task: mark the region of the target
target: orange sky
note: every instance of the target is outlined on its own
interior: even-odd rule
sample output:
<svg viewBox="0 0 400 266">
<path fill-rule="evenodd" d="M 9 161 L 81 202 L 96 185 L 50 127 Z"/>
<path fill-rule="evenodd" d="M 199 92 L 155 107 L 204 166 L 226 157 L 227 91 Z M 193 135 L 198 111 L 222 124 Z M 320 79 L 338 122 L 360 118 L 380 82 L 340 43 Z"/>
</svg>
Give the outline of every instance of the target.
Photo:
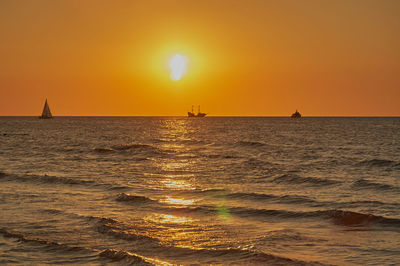
<svg viewBox="0 0 400 266">
<path fill-rule="evenodd" d="M 177 1 L 89 1 L 71 0 L 26 1 L 2 0 L 0 4 L 0 115 L 39 115 L 47 96 L 53 115 L 185 115 L 192 105 L 201 105 L 203 111 L 213 115 L 246 115 L 289 116 L 297 107 L 305 116 L 400 116 L 400 1 L 394 0 L 280 1 L 255 0 Z M 187 74 L 179 81 L 171 81 L 167 60 L 177 53 L 188 57 Z"/>
</svg>

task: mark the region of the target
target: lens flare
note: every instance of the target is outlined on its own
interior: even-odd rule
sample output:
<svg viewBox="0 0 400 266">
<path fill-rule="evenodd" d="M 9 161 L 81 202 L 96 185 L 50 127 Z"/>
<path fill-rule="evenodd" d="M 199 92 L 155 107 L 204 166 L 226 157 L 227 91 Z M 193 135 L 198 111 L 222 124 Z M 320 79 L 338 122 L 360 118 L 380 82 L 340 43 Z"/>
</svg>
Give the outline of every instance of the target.
<svg viewBox="0 0 400 266">
<path fill-rule="evenodd" d="M 186 72 L 186 70 L 187 58 L 179 54 L 175 54 L 170 61 L 169 65 L 171 69 L 171 73 L 170 76 L 173 81 L 179 81 Z"/>
</svg>

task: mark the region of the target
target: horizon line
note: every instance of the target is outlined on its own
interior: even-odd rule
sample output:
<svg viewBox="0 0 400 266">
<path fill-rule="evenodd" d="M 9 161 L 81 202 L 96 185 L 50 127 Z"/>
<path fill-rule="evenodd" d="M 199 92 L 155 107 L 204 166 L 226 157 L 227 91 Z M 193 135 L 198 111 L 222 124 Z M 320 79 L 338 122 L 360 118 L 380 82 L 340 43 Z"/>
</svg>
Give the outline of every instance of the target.
<svg viewBox="0 0 400 266">
<path fill-rule="evenodd" d="M 313 115 L 305 116 L 303 114 L 301 118 L 400 118 L 400 115 L 344 115 L 331 115 L 325 116 Z M 186 115 L 60 115 L 52 117 L 185 117 L 189 117 Z M 287 116 L 281 115 L 208 115 L 205 117 L 244 117 L 242 118 L 249 117 L 259 117 L 280 118 L 291 118 L 291 116 L 285 115 Z M 0 115 L 0 117 L 39 117 L 36 115 Z"/>
</svg>

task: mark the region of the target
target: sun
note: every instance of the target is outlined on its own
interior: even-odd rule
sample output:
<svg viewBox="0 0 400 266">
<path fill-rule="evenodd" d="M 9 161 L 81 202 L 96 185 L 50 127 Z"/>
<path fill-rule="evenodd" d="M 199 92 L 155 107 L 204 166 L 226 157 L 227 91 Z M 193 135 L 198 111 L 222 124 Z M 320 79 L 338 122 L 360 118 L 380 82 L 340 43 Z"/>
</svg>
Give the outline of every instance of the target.
<svg viewBox="0 0 400 266">
<path fill-rule="evenodd" d="M 179 54 L 175 54 L 170 61 L 169 64 L 171 71 L 171 72 L 170 76 L 173 81 L 179 81 L 186 72 L 187 62 L 188 61 L 186 57 Z"/>
</svg>

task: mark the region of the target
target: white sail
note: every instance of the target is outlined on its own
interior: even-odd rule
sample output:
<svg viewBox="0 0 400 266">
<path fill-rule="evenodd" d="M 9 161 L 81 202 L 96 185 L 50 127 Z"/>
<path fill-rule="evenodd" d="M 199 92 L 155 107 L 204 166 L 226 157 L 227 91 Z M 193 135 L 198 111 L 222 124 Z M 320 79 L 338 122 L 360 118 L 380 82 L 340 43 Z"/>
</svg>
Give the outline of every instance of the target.
<svg viewBox="0 0 400 266">
<path fill-rule="evenodd" d="M 45 119 L 49 118 L 53 118 L 53 117 L 50 110 L 49 106 L 47 102 L 47 99 L 46 99 L 42 114 L 40 118 Z"/>
</svg>

